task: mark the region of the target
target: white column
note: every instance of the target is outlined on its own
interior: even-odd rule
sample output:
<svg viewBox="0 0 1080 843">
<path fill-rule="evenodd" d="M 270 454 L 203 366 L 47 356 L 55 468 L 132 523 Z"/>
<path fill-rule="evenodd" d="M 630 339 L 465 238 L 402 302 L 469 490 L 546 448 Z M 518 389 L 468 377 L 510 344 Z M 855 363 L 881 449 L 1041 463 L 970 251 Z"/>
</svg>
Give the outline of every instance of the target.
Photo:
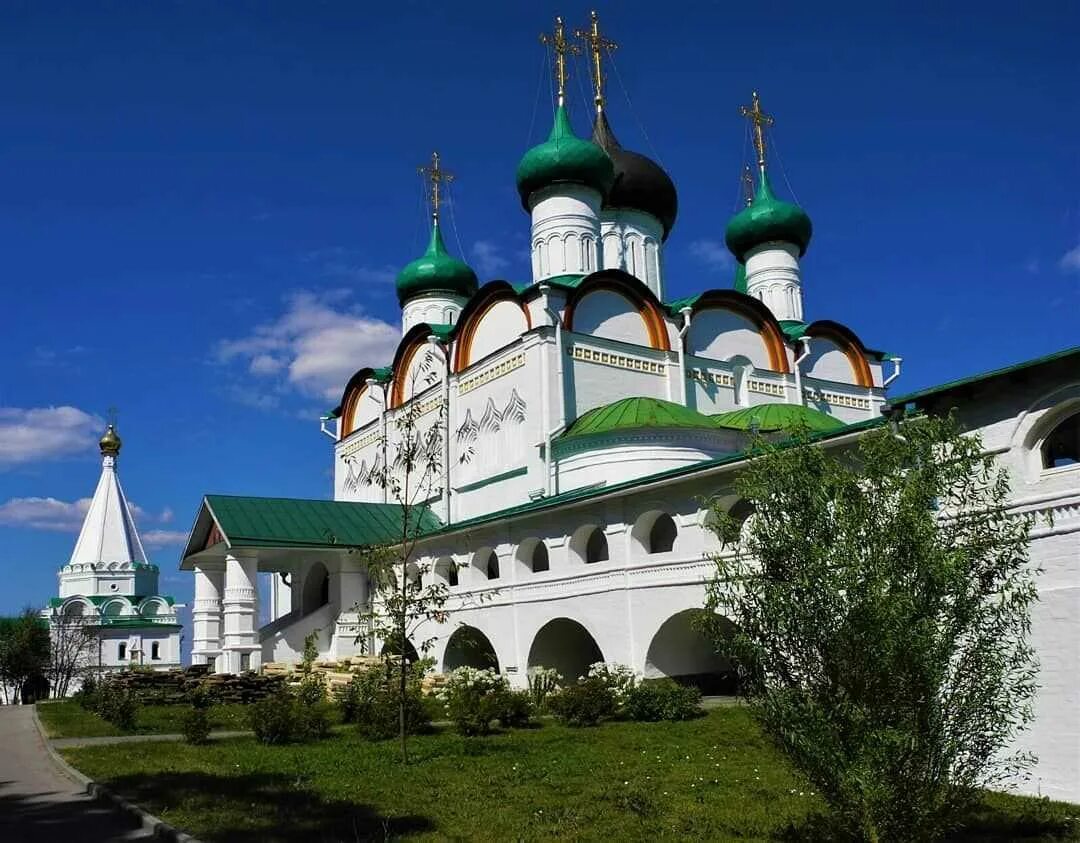
<svg viewBox="0 0 1080 843">
<path fill-rule="evenodd" d="M 363 632 L 362 613 L 366 610 L 368 599 L 368 578 L 366 569 L 349 560 L 341 560 L 341 568 L 330 575 L 331 603 L 337 604 L 337 611 L 331 644 L 332 657 L 338 658 L 353 655 L 361 651 L 356 639 Z"/>
<path fill-rule="evenodd" d="M 777 242 L 771 242 L 759 246 L 747 253 L 745 262 L 747 290 L 748 294 L 761 300 L 773 313 L 778 320 L 793 320 L 802 321 L 803 312 L 800 270 L 798 259 L 798 247 L 792 244 Z"/>
<path fill-rule="evenodd" d="M 222 593 L 224 585 L 224 571 L 195 567 L 195 594 L 192 609 L 193 631 L 192 663 L 197 665 L 204 664 L 213 664 L 221 651 Z"/>
<path fill-rule="evenodd" d="M 257 670 L 261 663 L 261 648 L 258 638 L 258 626 L 257 557 L 253 554 L 242 554 L 226 554 L 225 561 L 223 614 L 224 624 L 223 668 L 225 672 L 238 673 L 245 669 Z"/>
</svg>

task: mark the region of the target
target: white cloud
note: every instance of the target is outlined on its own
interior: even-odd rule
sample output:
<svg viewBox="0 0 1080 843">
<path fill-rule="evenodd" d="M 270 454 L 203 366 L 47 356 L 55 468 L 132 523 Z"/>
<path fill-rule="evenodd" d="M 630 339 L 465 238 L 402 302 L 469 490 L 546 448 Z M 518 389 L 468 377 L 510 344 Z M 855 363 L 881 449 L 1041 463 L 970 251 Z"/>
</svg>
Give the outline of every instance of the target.
<svg viewBox="0 0 1080 843">
<path fill-rule="evenodd" d="M 471 254 L 481 274 L 485 276 L 497 276 L 510 266 L 510 261 L 504 256 L 500 247 L 491 240 L 479 240 L 472 245 Z"/>
<path fill-rule="evenodd" d="M 11 498 L 0 505 L 0 525 L 13 526 L 48 531 L 76 533 L 81 527 L 92 500 L 88 497 L 69 502 L 50 497 Z M 158 522 L 163 524 L 171 522 L 174 516 L 172 509 L 166 506 L 158 516 L 148 513 L 136 504 L 129 502 L 132 514 L 137 522 Z"/>
<path fill-rule="evenodd" d="M 301 291 L 287 297 L 284 313 L 276 319 L 256 326 L 248 337 L 222 342 L 217 349 L 217 359 L 224 363 L 245 361 L 248 373 L 260 379 L 283 378 L 281 385 L 293 388 L 303 394 L 332 400 L 340 394 L 348 377 L 363 365 L 381 366 L 391 360 L 400 338 L 400 331 L 397 326 L 366 315 L 358 308 L 347 304 L 351 294 L 346 289 L 321 292 Z"/>
<path fill-rule="evenodd" d="M 188 537 L 188 532 L 169 530 L 151 530 L 140 533 L 140 537 L 145 548 L 157 549 L 162 547 L 178 545 L 185 543 Z"/>
<path fill-rule="evenodd" d="M 0 408 L 0 467 L 62 457 L 75 453 L 92 450 L 103 429 L 103 421 L 98 417 L 71 406 L 42 408 Z"/>
<path fill-rule="evenodd" d="M 1066 252 L 1059 261 L 1059 266 L 1062 271 L 1080 273 L 1080 243 L 1078 245 Z"/>
<path fill-rule="evenodd" d="M 690 243 L 689 248 L 690 254 L 715 272 L 730 268 L 734 265 L 734 258 L 722 242 L 711 239 L 699 239 Z"/>
<path fill-rule="evenodd" d="M 78 532 L 91 502 L 91 498 L 83 498 L 70 503 L 50 497 L 12 498 L 0 506 L 0 524 L 57 532 Z"/>
</svg>

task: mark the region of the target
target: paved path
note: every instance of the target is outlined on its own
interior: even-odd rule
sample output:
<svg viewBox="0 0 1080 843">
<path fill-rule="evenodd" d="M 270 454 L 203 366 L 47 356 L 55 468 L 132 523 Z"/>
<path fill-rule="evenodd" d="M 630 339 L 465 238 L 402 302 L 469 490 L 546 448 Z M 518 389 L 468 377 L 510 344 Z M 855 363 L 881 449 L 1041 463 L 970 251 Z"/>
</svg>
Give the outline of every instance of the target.
<svg viewBox="0 0 1080 843">
<path fill-rule="evenodd" d="M 2 705 L 0 709 L 0 840 L 4 843 L 62 843 L 66 841 L 101 843 L 108 841 L 149 841 L 153 837 L 106 804 L 92 800 L 76 783 L 58 771 L 48 754 L 33 721 L 33 707 Z"/>
<path fill-rule="evenodd" d="M 147 742 L 167 742 L 183 741 L 183 734 L 138 734 L 134 735 L 87 737 L 53 738 L 49 742 L 53 748 L 60 749 Z M 249 736 L 254 733 L 250 731 L 216 731 L 210 733 L 209 739 L 213 740 Z"/>
</svg>

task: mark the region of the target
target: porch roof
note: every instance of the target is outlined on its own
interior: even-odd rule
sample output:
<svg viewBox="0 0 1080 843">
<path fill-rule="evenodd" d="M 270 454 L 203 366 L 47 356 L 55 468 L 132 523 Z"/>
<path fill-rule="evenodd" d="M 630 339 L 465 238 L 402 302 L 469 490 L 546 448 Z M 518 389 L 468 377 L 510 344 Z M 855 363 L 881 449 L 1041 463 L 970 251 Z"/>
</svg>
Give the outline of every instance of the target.
<svg viewBox="0 0 1080 843">
<path fill-rule="evenodd" d="M 397 504 L 365 503 L 325 500 L 205 495 L 182 557 L 185 561 L 191 556 L 222 542 L 227 548 L 333 548 L 378 545 L 400 540 L 402 525 L 402 509 Z M 440 519 L 427 507 L 413 507 L 420 533 L 434 532 L 442 526 Z"/>
</svg>

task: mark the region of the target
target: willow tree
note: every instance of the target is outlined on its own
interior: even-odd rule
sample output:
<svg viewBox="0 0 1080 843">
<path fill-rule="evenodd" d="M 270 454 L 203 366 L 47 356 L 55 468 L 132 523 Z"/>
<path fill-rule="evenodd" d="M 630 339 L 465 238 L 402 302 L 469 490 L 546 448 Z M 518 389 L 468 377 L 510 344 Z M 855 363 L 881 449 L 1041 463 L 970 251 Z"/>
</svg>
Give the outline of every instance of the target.
<svg viewBox="0 0 1080 843">
<path fill-rule="evenodd" d="M 742 525 L 717 508 L 714 523 L 728 551 L 716 556 L 717 574 L 709 589 L 708 608 L 735 623 L 735 634 L 716 625 L 715 642 L 738 664 L 742 692 L 763 729 L 822 794 L 840 823 L 859 837 L 870 840 L 929 840 L 954 825 L 983 789 L 1017 775 L 1034 760 L 1007 750 L 1030 718 L 1037 671 L 1029 636 L 1035 572 L 1027 557 L 1032 517 L 1008 510 L 1009 478 L 976 436 L 963 434 L 954 418 L 915 417 L 863 435 L 854 446 L 825 448 L 798 430 L 783 442 L 757 441 L 736 489 L 754 512 Z"/>
</svg>

